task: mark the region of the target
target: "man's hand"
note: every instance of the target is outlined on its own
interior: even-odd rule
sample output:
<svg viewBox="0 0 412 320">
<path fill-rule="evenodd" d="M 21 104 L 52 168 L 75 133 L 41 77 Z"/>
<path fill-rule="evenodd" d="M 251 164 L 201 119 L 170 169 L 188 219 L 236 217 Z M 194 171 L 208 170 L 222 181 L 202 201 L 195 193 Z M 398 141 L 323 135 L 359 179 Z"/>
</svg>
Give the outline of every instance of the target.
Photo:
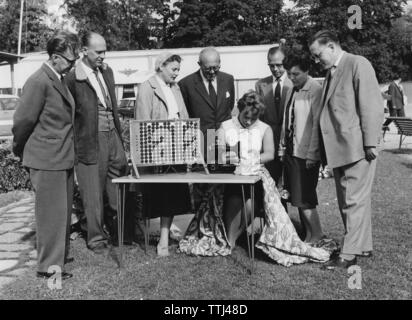
<svg viewBox="0 0 412 320">
<path fill-rule="evenodd" d="M 374 147 L 364 147 L 365 154 L 365 158 L 367 161 L 371 161 L 375 159 L 376 159 L 377 155 L 376 148 Z"/>
<path fill-rule="evenodd" d="M 306 167 L 307 169 L 311 169 L 315 167 L 317 165 L 318 161 L 313 160 L 309 159 L 306 159 Z"/>
</svg>

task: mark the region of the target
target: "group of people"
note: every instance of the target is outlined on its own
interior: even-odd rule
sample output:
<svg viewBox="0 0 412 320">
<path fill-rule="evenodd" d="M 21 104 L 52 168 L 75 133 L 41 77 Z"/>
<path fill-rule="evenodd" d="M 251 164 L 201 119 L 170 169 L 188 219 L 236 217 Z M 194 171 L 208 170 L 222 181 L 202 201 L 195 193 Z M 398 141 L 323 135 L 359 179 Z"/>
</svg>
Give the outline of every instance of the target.
<svg viewBox="0 0 412 320">
<path fill-rule="evenodd" d="M 256 192 L 255 211 L 266 221 L 256 246 L 278 263 L 288 266 L 310 260 L 324 263 L 325 269 L 346 268 L 357 263 L 357 256 L 372 256 L 371 193 L 383 114 L 381 95 L 373 67 L 364 57 L 344 52 L 334 32 L 320 30 L 310 41 L 310 54 L 327 72 L 323 87 L 308 75 L 310 63 L 305 57 L 294 56 L 278 46 L 270 49 L 267 56 L 271 76 L 257 81 L 255 88 L 242 96 L 237 103 L 238 114 L 232 117 L 235 100 L 234 77 L 221 71 L 220 55 L 214 47 L 203 48 L 199 56 L 199 70 L 176 83 L 182 58 L 174 53 L 162 53 L 155 61 L 155 74 L 139 87 L 134 117 L 139 120 L 154 120 L 199 118 L 201 131 L 205 137 L 208 130 L 216 130 L 217 138 L 205 142 L 204 155 L 211 148 L 220 148 L 223 162 L 235 163 L 234 174 L 261 176 Z M 14 115 L 14 153 L 23 158 L 23 165 L 30 169 L 30 178 L 36 193 L 35 210 L 37 229 L 38 277 L 48 278 L 53 275 L 47 269 L 54 264 L 61 267 L 70 262 L 68 240 L 74 176 L 76 176 L 87 220 L 87 247 L 98 255 L 107 251 L 109 238 L 104 227 L 116 219 L 117 199 L 112 179 L 126 174 L 128 169 L 120 128 L 114 86 L 113 71 L 103 62 L 107 46 L 103 37 L 93 32 L 86 33 L 81 40 L 82 59 L 75 65 L 79 53 L 76 37 L 68 32 L 58 32 L 48 43 L 49 60 L 28 79 L 23 89 L 22 103 Z M 169 234 L 174 215 L 188 213 L 194 205 L 195 215 L 179 245 L 179 251 L 196 255 L 227 255 L 236 246 L 236 242 L 251 221 L 245 221 L 242 211 L 251 212 L 251 196 L 238 185 L 194 185 L 191 192 L 186 184 L 146 184 L 133 192 L 141 193 L 143 216 L 160 218 L 160 238 L 156 249 L 159 256 L 169 256 Z M 338 203 L 346 232 L 339 251 L 333 240 L 325 238 L 316 208 L 318 203 L 316 190 L 320 163 L 333 167 Z M 290 204 L 298 208 L 305 235 L 300 239 L 287 213 L 287 206 L 277 189 L 281 185 L 290 195 Z M 227 151 L 228 146 L 239 146 L 238 152 Z M 70 273 L 62 271 L 62 279 L 72 277 Z"/>
</svg>

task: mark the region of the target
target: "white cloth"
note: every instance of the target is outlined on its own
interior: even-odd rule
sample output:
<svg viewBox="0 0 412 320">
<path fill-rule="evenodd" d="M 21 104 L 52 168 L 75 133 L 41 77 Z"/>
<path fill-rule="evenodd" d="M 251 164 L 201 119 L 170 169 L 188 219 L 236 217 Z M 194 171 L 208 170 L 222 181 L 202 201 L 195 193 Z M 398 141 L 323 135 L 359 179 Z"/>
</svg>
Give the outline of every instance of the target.
<svg viewBox="0 0 412 320">
<path fill-rule="evenodd" d="M 88 66 L 82 61 L 81 60 L 82 67 L 86 74 L 88 79 L 89 80 L 101 103 L 105 108 L 107 108 L 104 96 L 104 94 L 101 89 L 93 69 Z M 97 74 L 107 94 L 109 92 L 103 77 L 100 71 L 98 69 L 97 73 L 98 72 Z"/>
<path fill-rule="evenodd" d="M 232 147 L 236 145 L 239 141 L 240 147 L 239 163 L 236 168 L 235 174 L 244 175 L 252 175 L 257 174 L 263 166 L 260 162 L 260 156 L 263 146 L 263 139 L 265 132 L 270 126 L 265 123 L 257 119 L 249 128 L 243 128 L 239 121 L 237 116 L 233 117 L 233 118 L 223 122 L 221 126 L 224 131 L 224 142 L 228 145 Z"/>
<path fill-rule="evenodd" d="M 209 82 L 203 74 L 201 70 L 200 72 L 201 76 L 207 92 L 208 92 L 209 95 Z M 215 90 L 216 94 L 217 94 L 217 75 L 212 82 L 212 84 Z"/>
<path fill-rule="evenodd" d="M 168 110 L 168 119 L 178 119 L 179 117 L 179 111 L 176 99 L 170 86 L 166 84 L 164 80 L 160 77 L 156 75 L 156 78 L 158 82 L 165 97 Z"/>
</svg>

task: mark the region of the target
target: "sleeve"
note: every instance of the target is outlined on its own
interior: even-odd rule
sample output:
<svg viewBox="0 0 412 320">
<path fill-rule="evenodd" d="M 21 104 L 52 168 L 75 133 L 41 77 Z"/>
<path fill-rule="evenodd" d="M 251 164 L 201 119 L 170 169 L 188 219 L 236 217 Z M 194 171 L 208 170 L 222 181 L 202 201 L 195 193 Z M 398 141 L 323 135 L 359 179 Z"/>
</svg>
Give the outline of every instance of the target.
<svg viewBox="0 0 412 320">
<path fill-rule="evenodd" d="M 139 90 L 136 103 L 135 118 L 137 120 L 150 120 L 151 118 L 151 111 L 153 103 L 153 91 L 150 86 L 148 82 L 144 82 L 141 86 L 140 90 Z"/>
<path fill-rule="evenodd" d="M 307 153 L 306 159 L 315 160 L 320 160 L 319 145 L 319 126 L 320 116 L 322 108 L 321 104 L 322 92 L 322 86 L 315 86 L 313 91 L 311 92 L 310 111 L 310 115 L 312 118 L 312 126 L 311 137 L 309 147 Z"/>
<path fill-rule="evenodd" d="M 235 92 L 234 81 L 234 77 L 232 76 L 230 76 L 230 93 L 231 97 L 230 102 L 230 111 L 232 111 L 234 107 L 235 101 Z"/>
<path fill-rule="evenodd" d="M 381 128 L 384 117 L 383 102 L 375 72 L 370 62 L 365 57 L 361 57 L 355 62 L 354 77 L 354 82 L 357 106 L 360 119 L 360 123 L 363 136 L 363 143 L 364 147 L 375 147 L 378 145 Z"/>
<path fill-rule="evenodd" d="M 46 88 L 45 83 L 35 78 L 30 78 L 23 87 L 23 93 L 21 99 L 21 103 L 14 114 L 12 131 L 13 135 L 13 153 L 21 158 L 27 141 L 32 133 L 43 109 L 45 104 Z"/>
</svg>

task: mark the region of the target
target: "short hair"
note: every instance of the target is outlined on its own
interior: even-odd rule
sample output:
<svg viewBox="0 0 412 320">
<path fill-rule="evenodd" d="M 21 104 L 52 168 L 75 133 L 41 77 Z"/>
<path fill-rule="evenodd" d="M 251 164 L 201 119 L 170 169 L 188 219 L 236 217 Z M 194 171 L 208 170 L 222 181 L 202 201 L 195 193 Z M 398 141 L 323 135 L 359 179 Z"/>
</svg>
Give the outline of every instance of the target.
<svg viewBox="0 0 412 320">
<path fill-rule="evenodd" d="M 257 92 L 253 90 L 250 90 L 247 92 L 238 100 L 237 107 L 239 111 L 240 112 L 249 107 L 255 109 L 258 114 L 262 114 L 264 112 L 265 106 L 265 105 L 262 98 Z"/>
<path fill-rule="evenodd" d="M 332 42 L 337 44 L 340 45 L 340 41 L 338 36 L 334 31 L 328 30 L 322 30 L 318 32 L 315 35 L 310 38 L 310 42 L 309 45 L 313 44 L 316 40 L 317 41 L 322 45 L 326 45 L 328 42 Z"/>
<path fill-rule="evenodd" d="M 268 51 L 267 56 L 268 61 L 269 59 L 269 57 L 273 55 L 279 51 L 285 56 L 286 56 L 285 50 L 281 47 L 283 46 L 278 45 L 278 46 L 271 47 Z"/>
<path fill-rule="evenodd" d="M 79 44 L 78 37 L 74 34 L 67 31 L 60 30 L 55 33 L 47 42 L 47 52 L 50 58 L 54 53 L 62 54 L 66 52 L 67 50 L 71 50 L 74 55 L 78 48 Z"/>
<path fill-rule="evenodd" d="M 288 56 L 290 57 L 286 57 L 284 64 L 286 70 L 290 70 L 293 67 L 297 66 L 301 70 L 304 72 L 310 71 L 309 70 L 311 63 L 309 58 L 305 56 Z"/>
</svg>

